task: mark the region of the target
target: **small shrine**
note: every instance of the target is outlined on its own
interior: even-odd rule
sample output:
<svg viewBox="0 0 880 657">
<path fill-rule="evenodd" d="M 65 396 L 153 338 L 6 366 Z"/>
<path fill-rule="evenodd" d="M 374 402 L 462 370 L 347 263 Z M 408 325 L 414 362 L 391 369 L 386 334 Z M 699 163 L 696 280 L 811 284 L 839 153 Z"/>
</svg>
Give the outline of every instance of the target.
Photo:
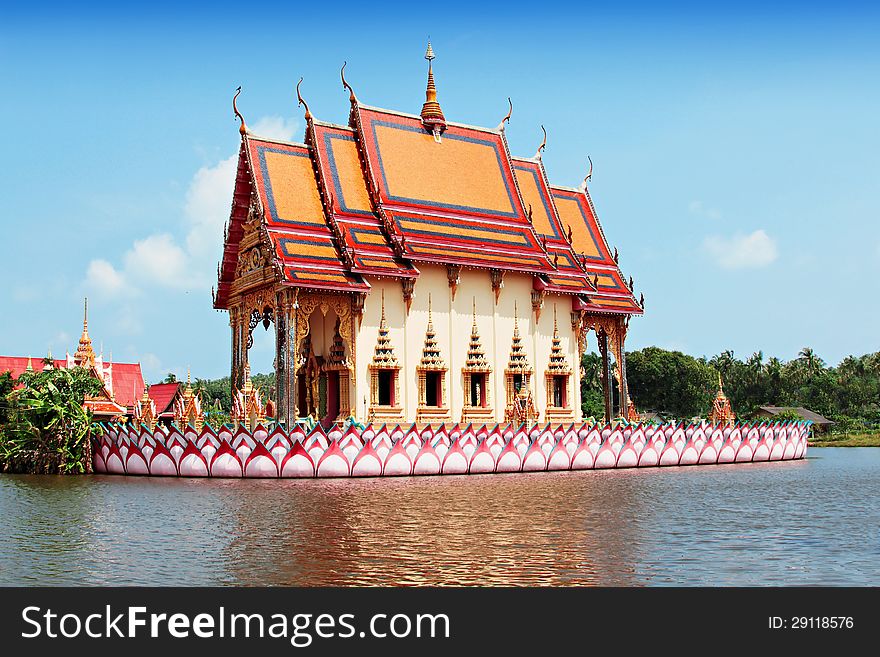
<svg viewBox="0 0 880 657">
<path fill-rule="evenodd" d="M 243 387 L 233 395 L 230 419 L 234 426 L 243 425 L 252 430 L 258 425 L 266 422 L 267 410 L 262 401 L 259 388 L 254 386 L 251 377 L 249 364 L 245 363 L 245 381 Z"/>
<path fill-rule="evenodd" d="M 729 400 L 724 393 L 722 381 L 720 373 L 718 374 L 718 389 L 708 417 L 709 422 L 715 424 L 734 424 L 736 417 Z"/>
<path fill-rule="evenodd" d="M 158 423 L 158 418 L 155 401 L 150 397 L 149 390 L 149 386 L 145 385 L 143 395 L 139 401 L 134 405 L 134 418 L 136 426 L 145 426 L 149 431 L 154 431 Z"/>
<path fill-rule="evenodd" d="M 183 393 L 182 397 L 176 400 L 174 408 L 174 420 L 178 427 L 184 428 L 188 426 L 193 426 L 197 431 L 201 431 L 204 421 L 204 413 L 202 409 L 201 392 L 195 393 L 192 387 L 190 373 L 188 369 L 187 376 L 187 383 Z"/>
</svg>

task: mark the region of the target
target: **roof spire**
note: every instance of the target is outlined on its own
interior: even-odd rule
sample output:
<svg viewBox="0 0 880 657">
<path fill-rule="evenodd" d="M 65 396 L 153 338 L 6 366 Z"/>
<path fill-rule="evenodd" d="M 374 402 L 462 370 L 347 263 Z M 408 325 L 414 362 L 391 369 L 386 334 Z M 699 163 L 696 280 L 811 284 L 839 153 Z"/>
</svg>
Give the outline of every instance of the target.
<svg viewBox="0 0 880 657">
<path fill-rule="evenodd" d="M 296 90 L 297 94 L 298 104 L 304 106 L 305 110 L 305 115 L 304 117 L 306 121 L 311 121 L 312 115 L 309 108 L 307 103 L 302 97 L 300 91 L 300 86 L 304 78 L 302 76 L 296 86 Z"/>
<path fill-rule="evenodd" d="M 239 131 L 243 137 L 247 132 L 247 128 L 243 117 L 237 108 L 236 101 L 241 92 L 242 88 L 243 87 L 239 86 L 236 91 L 233 98 L 233 109 L 235 116 L 241 121 Z"/>
<path fill-rule="evenodd" d="M 588 155 L 589 166 L 589 170 L 587 174 L 581 183 L 580 188 L 582 191 L 586 190 L 588 183 L 591 179 L 593 171 L 593 164 L 590 156 Z"/>
<path fill-rule="evenodd" d="M 91 340 L 88 334 L 88 302 L 87 297 L 84 300 L 84 309 L 83 330 L 79 342 L 79 344 L 74 356 L 74 363 L 82 367 L 93 367 L 95 364 L 95 354 L 93 349 Z"/>
<path fill-rule="evenodd" d="M 547 134 L 546 130 L 542 124 L 541 128 L 543 133 L 543 140 L 536 152 L 535 159 L 541 159 L 542 155 L 542 151 L 545 150 L 547 141 Z"/>
<path fill-rule="evenodd" d="M 441 108 L 437 100 L 437 93 L 432 70 L 432 61 L 435 57 L 429 38 L 425 58 L 429 61 L 429 66 L 426 93 L 426 100 L 422 108 L 421 114 L 422 122 L 425 128 L 431 131 L 436 142 L 440 143 L 440 136 L 446 128 L 446 122 Z"/>
<path fill-rule="evenodd" d="M 509 123 L 512 113 L 512 102 L 510 97 L 508 97 L 509 109 L 508 113 L 502 120 L 500 124 L 496 128 L 499 132 L 503 132 L 505 128 L 505 123 Z"/>
<path fill-rule="evenodd" d="M 350 101 L 352 105 L 357 104 L 357 99 L 355 94 L 352 88 L 348 83 L 345 77 L 344 71 L 348 61 L 344 61 L 343 65 L 341 69 L 341 77 L 343 88 L 348 90 L 350 93 Z"/>
</svg>

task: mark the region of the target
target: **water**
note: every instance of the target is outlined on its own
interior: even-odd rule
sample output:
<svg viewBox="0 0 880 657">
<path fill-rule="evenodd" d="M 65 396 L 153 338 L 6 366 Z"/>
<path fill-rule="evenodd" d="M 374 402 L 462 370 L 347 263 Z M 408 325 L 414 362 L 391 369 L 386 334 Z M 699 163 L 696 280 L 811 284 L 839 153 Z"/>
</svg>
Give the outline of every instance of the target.
<svg viewBox="0 0 880 657">
<path fill-rule="evenodd" d="M 880 448 L 828 448 L 810 450 L 808 460 L 762 464 L 503 475 L 357 480 L 205 480 L 109 476 L 69 477 L 0 475 L 0 584 L 214 585 L 880 585 Z"/>
</svg>

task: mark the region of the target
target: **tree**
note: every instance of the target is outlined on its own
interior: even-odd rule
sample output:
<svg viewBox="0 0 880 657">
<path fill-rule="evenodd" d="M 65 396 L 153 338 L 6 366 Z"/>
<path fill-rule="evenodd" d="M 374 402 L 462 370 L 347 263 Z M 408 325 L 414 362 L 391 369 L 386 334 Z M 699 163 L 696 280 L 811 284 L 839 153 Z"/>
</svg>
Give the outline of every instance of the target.
<svg viewBox="0 0 880 657">
<path fill-rule="evenodd" d="M 665 415 L 681 418 L 687 418 L 708 413 L 717 380 L 717 373 L 704 359 L 697 359 L 677 351 L 669 351 L 655 347 L 649 347 L 639 351 L 627 353 L 627 371 L 630 394 L 637 407 L 644 410 L 653 410 Z"/>
<path fill-rule="evenodd" d="M 0 460 L 4 468 L 16 471 L 76 473 L 90 471 L 90 444 L 92 420 L 91 412 L 83 406 L 85 397 L 100 394 L 104 384 L 87 370 L 77 367 L 70 369 L 49 369 L 45 371 L 25 371 L 17 381 L 18 387 L 5 395 L 10 420 L 2 427 L 0 438 Z"/>
<path fill-rule="evenodd" d="M 177 382 L 177 378 L 175 374 L 173 373 L 168 373 L 164 380 L 163 379 L 162 383 L 173 383 Z"/>
<path fill-rule="evenodd" d="M 581 364 L 581 406 L 584 417 L 602 418 L 604 414 L 604 405 L 603 392 L 601 380 L 602 368 L 601 356 L 591 352 L 585 352 L 582 357 Z"/>
</svg>

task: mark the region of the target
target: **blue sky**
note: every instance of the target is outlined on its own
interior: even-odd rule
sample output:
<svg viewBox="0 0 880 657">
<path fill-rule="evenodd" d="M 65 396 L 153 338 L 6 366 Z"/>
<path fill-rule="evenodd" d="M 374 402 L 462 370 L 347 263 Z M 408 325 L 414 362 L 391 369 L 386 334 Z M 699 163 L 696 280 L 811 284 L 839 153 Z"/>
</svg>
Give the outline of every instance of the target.
<svg viewBox="0 0 880 657">
<path fill-rule="evenodd" d="M 807 344 L 833 364 L 846 355 L 878 350 L 880 247 L 880 13 L 861 4 L 773 4 L 742 2 L 709 9 L 702 3 L 653 4 L 519 3 L 374 6 L 342 2 L 305 8 L 260 3 L 187 5 L 154 2 L 139 9 L 96 4 L 70 7 L 38 3 L 12 9 L 0 26 L 3 145 L 2 206 L 0 354 L 37 354 L 74 350 L 80 328 L 82 296 L 90 296 L 90 333 L 118 361 L 141 360 L 149 380 L 173 371 L 211 377 L 228 374 L 229 336 L 226 315 L 212 310 L 210 297 L 231 197 L 231 174 L 239 136 L 229 103 L 236 85 L 245 87 L 239 105 L 253 131 L 301 140 L 304 123 L 292 89 L 299 76 L 312 111 L 320 119 L 345 123 L 349 106 L 337 76 L 342 60 L 361 101 L 416 113 L 424 100 L 424 40 L 431 35 L 440 103 L 451 121 L 494 126 L 505 113 L 508 95 L 515 105 L 508 136 L 514 154 L 532 156 L 540 140 L 540 124 L 550 133 L 544 161 L 552 182 L 575 186 L 586 172 L 588 153 L 595 165 L 591 191 L 610 243 L 620 248 L 622 269 L 646 295 L 646 316 L 631 323 L 629 348 L 655 344 L 707 357 L 729 348 L 742 358 L 757 350 L 789 360 Z M 252 360 L 259 371 L 271 367 L 271 339 L 261 334 Z"/>
</svg>

